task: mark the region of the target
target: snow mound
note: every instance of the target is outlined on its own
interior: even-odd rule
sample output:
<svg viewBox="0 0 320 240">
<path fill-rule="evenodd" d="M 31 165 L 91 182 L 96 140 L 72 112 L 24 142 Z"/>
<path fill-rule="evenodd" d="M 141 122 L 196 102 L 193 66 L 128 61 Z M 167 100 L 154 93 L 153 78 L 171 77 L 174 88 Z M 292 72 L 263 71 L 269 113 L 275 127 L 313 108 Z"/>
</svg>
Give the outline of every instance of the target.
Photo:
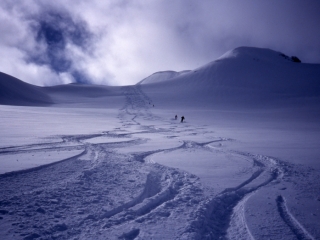
<svg viewBox="0 0 320 240">
<path fill-rule="evenodd" d="M 192 75 L 188 75 L 188 80 L 204 81 L 206 86 L 215 87 L 219 86 L 232 87 L 251 89 L 256 89 L 265 92 L 276 92 L 286 94 L 318 95 L 320 92 L 320 64 L 302 64 L 293 62 L 289 57 L 282 53 L 267 49 L 248 47 L 240 47 L 228 52 L 215 61 L 197 69 L 195 69 Z"/>
<path fill-rule="evenodd" d="M 186 73 L 190 72 L 190 70 L 187 70 L 179 72 L 173 71 L 165 71 L 157 72 L 144 79 L 137 84 L 146 84 L 162 82 L 166 81 L 171 79 L 182 75 Z"/>
<path fill-rule="evenodd" d="M 148 94 L 149 93 L 154 97 L 158 94 L 171 102 L 177 102 L 194 105 L 201 105 L 206 104 L 211 106 L 219 102 L 238 103 L 242 102 L 249 103 L 264 101 L 271 101 L 282 98 L 312 97 L 316 97 L 320 96 L 320 64 L 308 64 L 295 62 L 289 57 L 284 54 L 269 49 L 265 49 L 249 47 L 240 47 L 228 52 L 216 60 L 194 70 L 172 78 L 168 81 L 154 82 L 142 85 L 142 89 Z"/>
<path fill-rule="evenodd" d="M 121 87 L 94 85 L 80 84 L 76 83 L 52 86 L 48 87 L 41 87 L 26 83 L 9 75 L 0 72 L 0 105 L 36 106 L 50 105 L 55 104 L 63 104 L 86 103 L 86 105 L 91 105 L 97 107 L 104 107 L 117 105 L 117 99 L 122 97 Z M 102 97 L 104 101 L 101 100 Z"/>
<path fill-rule="evenodd" d="M 256 60 L 260 60 L 272 62 L 277 62 L 281 63 L 286 62 L 294 62 L 294 57 L 290 57 L 280 52 L 269 49 L 264 48 L 246 47 L 239 47 L 234 49 L 227 52 L 217 59 L 218 60 L 234 58 L 241 59 L 246 59 L 250 58 Z"/>
<path fill-rule="evenodd" d="M 7 105 L 13 105 L 32 106 L 45 105 L 53 103 L 52 102 L 51 98 L 47 95 L 43 88 L 26 83 L 18 79 L 4 73 L 0 72 L 0 104 Z"/>
</svg>

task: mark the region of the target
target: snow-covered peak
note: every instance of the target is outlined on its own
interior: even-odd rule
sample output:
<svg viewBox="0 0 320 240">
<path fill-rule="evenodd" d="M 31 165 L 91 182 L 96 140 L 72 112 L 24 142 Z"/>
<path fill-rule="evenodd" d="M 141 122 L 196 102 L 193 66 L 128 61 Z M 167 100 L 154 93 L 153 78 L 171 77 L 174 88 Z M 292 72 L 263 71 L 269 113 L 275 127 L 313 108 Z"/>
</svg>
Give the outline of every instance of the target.
<svg viewBox="0 0 320 240">
<path fill-rule="evenodd" d="M 230 59 L 235 58 L 241 60 L 247 59 L 274 62 L 279 62 L 288 61 L 293 62 L 292 58 L 280 52 L 265 48 L 247 47 L 239 47 L 234 49 L 227 52 L 217 59 L 217 60 Z"/>
<path fill-rule="evenodd" d="M 195 71 L 213 66 L 214 65 L 219 62 L 226 64 L 230 64 L 232 62 L 241 62 L 250 64 L 251 63 L 257 63 L 257 62 L 268 65 L 279 65 L 285 64 L 296 63 L 296 61 L 301 61 L 295 56 L 290 57 L 283 53 L 269 49 L 265 48 L 247 47 L 239 47 L 228 51 L 217 59 L 205 65 L 195 69 Z"/>
<path fill-rule="evenodd" d="M 185 71 L 178 72 L 174 71 L 163 71 L 157 72 L 149 76 L 138 83 L 139 84 L 146 84 L 162 82 L 166 81 L 184 74 L 190 72 L 189 70 L 185 70 Z"/>
<path fill-rule="evenodd" d="M 268 102 L 272 102 L 276 98 L 307 97 L 314 97 L 320 95 L 320 64 L 295 63 L 291 58 L 282 53 L 268 49 L 264 49 L 249 47 L 241 47 L 229 51 L 218 59 L 185 74 L 173 77 L 168 81 L 164 81 L 153 84 L 144 84 L 143 87 L 151 87 L 153 92 L 161 92 L 160 96 L 167 96 L 163 99 L 170 99 L 170 103 L 178 101 L 184 104 L 199 106 L 207 105 L 209 107 L 216 106 L 216 102 L 227 102 L 231 105 L 239 104 L 242 100 L 246 104 Z"/>
<path fill-rule="evenodd" d="M 251 88 L 253 86 L 260 84 L 264 85 L 270 81 L 270 79 L 278 79 L 283 77 L 291 72 L 296 68 L 302 68 L 294 61 L 298 61 L 299 59 L 295 57 L 290 57 L 280 52 L 265 48 L 247 47 L 239 47 L 227 52 L 217 59 L 191 71 L 181 71 L 183 72 L 167 71 L 157 72 L 142 80 L 137 84 L 166 83 L 169 79 L 171 84 L 175 80 L 188 79 L 192 79 L 197 82 L 202 82 L 206 79 L 210 81 L 210 86 L 214 81 L 223 85 L 238 86 Z M 304 74 L 303 71 L 298 70 L 300 75 L 300 73 Z M 284 80 L 289 78 L 287 76 Z M 304 64 L 306 67 L 308 64 Z"/>
<path fill-rule="evenodd" d="M 173 98 L 169 102 L 177 99 L 183 103 L 187 103 L 191 105 L 203 105 L 204 102 L 209 108 L 217 102 L 227 101 L 231 104 L 240 102 L 240 99 L 245 99 L 246 102 L 260 102 L 263 96 L 263 101 L 273 101 L 273 97 L 311 97 L 320 96 L 320 64 L 316 64 L 294 63 L 291 58 L 282 53 L 268 49 L 255 48 L 251 47 L 239 47 L 228 52 L 218 59 L 192 71 L 184 71 L 180 72 L 172 71 L 157 72 L 137 83 L 143 88 L 151 86 L 154 92 L 161 92 L 161 100 Z M 73 84 L 44 88 L 31 85 L 9 76 L 5 74 L 0 74 L 0 104 L 17 105 L 41 105 L 45 103 L 78 102 L 88 97 L 93 101 L 93 98 L 97 98 L 111 95 L 118 96 L 120 88 L 115 88 L 93 85 Z M 254 101 L 251 96 L 256 96 Z"/>
</svg>

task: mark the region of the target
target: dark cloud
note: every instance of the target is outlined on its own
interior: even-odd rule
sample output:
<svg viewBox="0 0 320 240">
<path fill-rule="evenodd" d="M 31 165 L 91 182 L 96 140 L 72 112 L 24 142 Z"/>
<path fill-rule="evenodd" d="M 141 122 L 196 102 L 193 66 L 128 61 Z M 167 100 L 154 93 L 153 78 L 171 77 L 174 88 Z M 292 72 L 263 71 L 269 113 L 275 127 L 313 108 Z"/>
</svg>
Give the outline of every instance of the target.
<svg viewBox="0 0 320 240">
<path fill-rule="evenodd" d="M 74 64 L 75 58 L 68 52 L 67 45 L 74 45 L 81 49 L 81 51 L 87 52 L 88 48 L 90 48 L 90 42 L 92 35 L 83 21 L 75 22 L 67 11 L 57 11 L 51 10 L 46 12 L 42 12 L 40 16 L 33 16 L 32 26 L 34 37 L 37 43 L 43 45 L 44 47 L 41 52 L 28 52 L 27 61 L 40 65 L 46 65 L 56 73 L 71 72 L 75 72 L 78 74 L 71 74 L 72 76 L 76 76 L 75 80 L 81 79 L 81 69 L 76 69 L 76 64 Z"/>
<path fill-rule="evenodd" d="M 71 72 L 72 76 L 78 84 L 79 83 L 88 84 L 92 83 L 92 79 L 88 78 L 88 76 L 83 72 L 76 70 L 75 70 Z"/>
</svg>

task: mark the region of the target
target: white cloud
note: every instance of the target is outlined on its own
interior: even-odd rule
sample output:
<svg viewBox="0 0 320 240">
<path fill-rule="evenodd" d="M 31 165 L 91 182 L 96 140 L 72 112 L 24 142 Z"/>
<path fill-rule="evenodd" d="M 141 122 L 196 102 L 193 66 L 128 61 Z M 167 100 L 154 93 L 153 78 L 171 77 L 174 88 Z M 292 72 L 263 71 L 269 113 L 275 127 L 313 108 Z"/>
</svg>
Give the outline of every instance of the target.
<svg viewBox="0 0 320 240">
<path fill-rule="evenodd" d="M 211 1 L 181 0 L 173 1 L 165 0 L 145 1 L 111 0 L 107 1 L 93 0 L 74 1 L 70 0 L 59 0 L 49 3 L 43 0 L 23 1 L 5 1 L 0 3 L 1 32 L 0 51 L 8 59 L 0 61 L 0 70 L 29 82 L 41 85 L 64 83 L 73 81 L 72 73 L 56 73 L 47 66 L 28 63 L 26 60 L 29 53 L 43 52 L 45 46 L 35 41 L 34 33 L 31 28 L 36 22 L 37 15 L 52 9 L 58 12 L 67 12 L 76 23 L 85 22 L 88 29 L 93 34 L 86 50 L 71 43 L 66 46 L 65 53 L 72 61 L 71 71 L 79 71 L 95 83 L 117 85 L 134 84 L 155 71 L 193 69 L 217 58 L 225 52 L 231 49 L 242 45 L 271 48 L 289 55 L 296 55 L 305 62 L 320 62 L 320 48 L 319 44 L 320 34 L 318 28 L 320 4 L 314 2 L 307 4 L 293 0 L 259 2 L 250 0 L 238 1 Z"/>
</svg>

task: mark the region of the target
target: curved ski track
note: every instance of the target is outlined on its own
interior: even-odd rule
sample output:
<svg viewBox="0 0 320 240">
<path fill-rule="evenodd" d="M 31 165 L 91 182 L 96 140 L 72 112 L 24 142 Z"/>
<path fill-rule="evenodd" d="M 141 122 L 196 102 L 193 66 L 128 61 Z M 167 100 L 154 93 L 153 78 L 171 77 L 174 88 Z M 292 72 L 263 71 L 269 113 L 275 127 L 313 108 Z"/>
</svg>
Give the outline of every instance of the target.
<svg viewBox="0 0 320 240">
<path fill-rule="evenodd" d="M 136 134 L 169 134 L 173 138 L 181 133 L 188 133 L 195 135 L 200 131 L 206 131 L 206 127 L 198 128 L 188 125 L 178 130 L 174 123 L 162 119 L 153 115 L 149 110 L 153 102 L 137 86 L 122 88 L 127 100 L 125 106 L 119 110 L 118 118 L 123 127 L 112 131 L 88 135 L 60 136 L 61 141 L 56 142 L 18 146 L 0 149 L 0 155 L 7 155 L 51 151 L 83 150 L 81 154 L 58 162 L 37 168 L 0 175 L 0 224 L 0 239 L 152 239 L 145 230 L 151 226 L 179 222 L 183 225 L 176 230 L 173 224 L 170 237 L 174 239 L 255 239 L 245 220 L 245 205 L 249 198 L 267 185 L 280 183 L 287 172 L 286 164 L 270 157 L 241 152 L 227 152 L 247 159 L 252 162 L 252 176 L 243 182 L 218 194 L 206 194 L 198 177 L 189 173 L 157 164 L 146 160 L 149 155 L 189 148 L 209 151 L 223 151 L 208 145 L 214 142 L 230 141 L 225 139 L 203 142 L 183 141 L 180 146 L 140 153 L 120 154 L 116 149 L 142 144 L 149 140 L 135 137 Z M 291 213 L 283 196 L 279 196 L 275 199 L 280 217 L 297 239 L 312 239 L 312 237 Z M 118 140 L 105 143 L 91 143 L 87 141 L 98 137 Z M 164 123 L 160 128 L 153 125 L 141 125 L 141 119 L 152 122 L 156 120 Z M 166 239 L 165 234 L 157 238 Z"/>
</svg>

